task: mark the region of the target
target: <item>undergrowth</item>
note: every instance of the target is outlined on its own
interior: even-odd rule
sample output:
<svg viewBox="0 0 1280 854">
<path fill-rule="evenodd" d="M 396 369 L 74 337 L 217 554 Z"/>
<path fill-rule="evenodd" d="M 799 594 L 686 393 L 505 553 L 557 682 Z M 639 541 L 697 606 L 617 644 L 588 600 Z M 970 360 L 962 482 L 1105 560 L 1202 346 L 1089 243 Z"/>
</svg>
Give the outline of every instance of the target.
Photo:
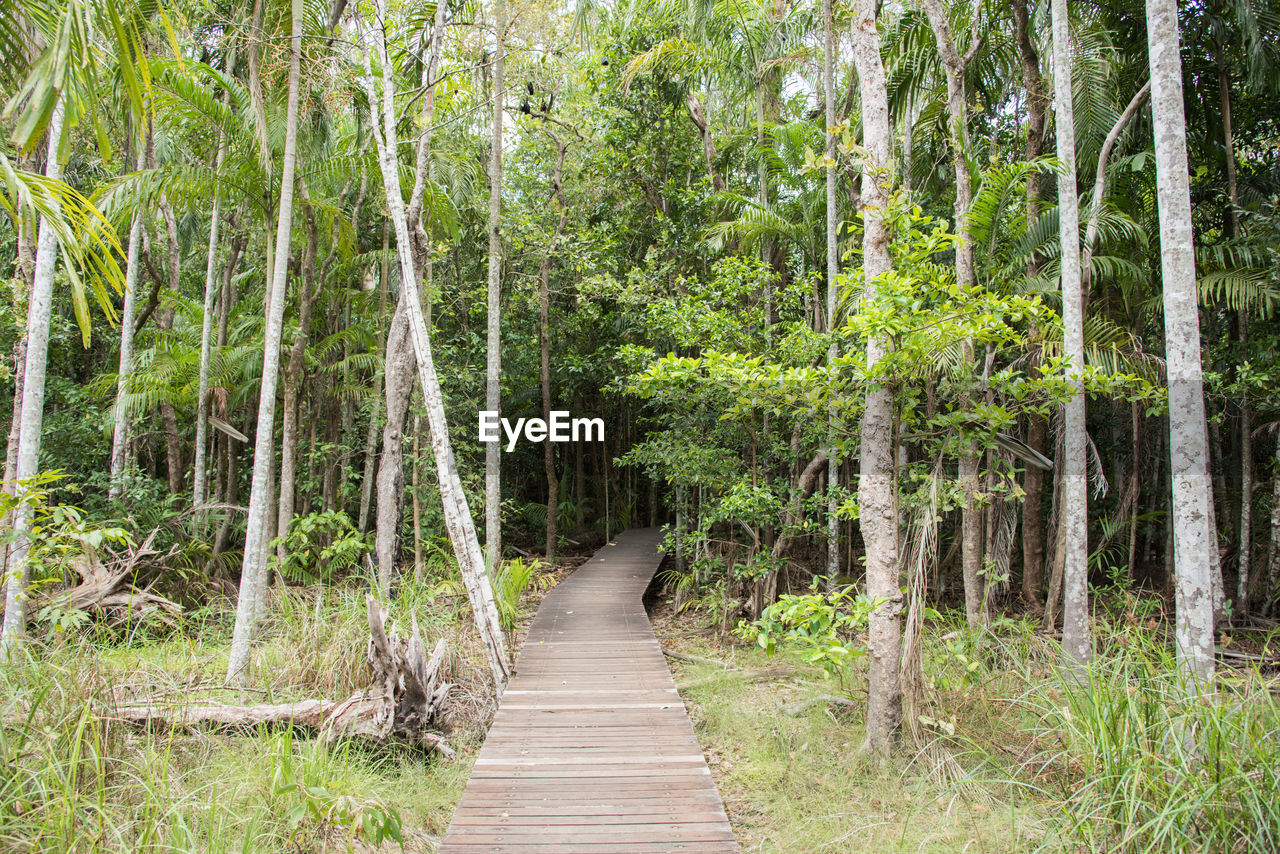
<svg viewBox="0 0 1280 854">
<path fill-rule="evenodd" d="M 262 628 L 247 689 L 223 688 L 232 603 L 219 601 L 184 617 L 177 630 L 158 636 L 69 631 L 46 643 L 32 642 L 20 661 L 0 669 L 0 850 L 25 851 L 430 851 L 444 830 L 470 771 L 469 750 L 491 708 L 483 683 L 483 659 L 467 631 L 460 607 L 433 595 L 429 585 L 407 583 L 389 605 L 393 621 L 416 615 L 425 638 L 447 637 L 451 652 L 444 674 L 456 687 L 449 713 L 459 759 L 446 763 L 420 753 L 342 742 L 328 746 L 299 733 L 266 727 L 243 734 L 139 728 L 111 719 L 112 704 L 142 697 L 249 704 L 347 696 L 368 686 L 364 654 L 368 633 L 364 592 L 356 586 L 276 589 Z"/>
</svg>

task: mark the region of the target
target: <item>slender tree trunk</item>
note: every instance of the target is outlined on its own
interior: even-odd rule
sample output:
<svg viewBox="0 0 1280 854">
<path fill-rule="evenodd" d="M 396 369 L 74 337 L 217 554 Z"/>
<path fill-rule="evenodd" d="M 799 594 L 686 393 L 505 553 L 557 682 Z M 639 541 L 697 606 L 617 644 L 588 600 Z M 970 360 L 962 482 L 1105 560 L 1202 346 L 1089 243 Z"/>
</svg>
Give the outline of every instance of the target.
<svg viewBox="0 0 1280 854">
<path fill-rule="evenodd" d="M 1270 523 L 1270 539 L 1267 556 L 1267 563 L 1268 597 L 1275 597 L 1280 588 L 1280 438 L 1278 438 L 1272 488 L 1273 493 Z"/>
<path fill-rule="evenodd" d="M 383 428 L 381 453 L 378 470 L 375 532 L 375 551 L 377 559 L 377 581 L 384 597 L 388 595 L 399 552 L 400 526 L 404 501 L 404 484 L 403 435 L 406 424 L 413 387 L 414 356 L 410 336 L 406 290 L 402 285 L 387 340 L 384 379 L 387 417 Z"/>
<path fill-rule="evenodd" d="M 1176 617 L 1175 636 L 1179 663 L 1192 676 L 1207 681 L 1214 677 L 1214 630 L 1209 550 L 1216 548 L 1214 533 L 1210 528 L 1210 491 L 1197 293 L 1193 246 L 1183 93 L 1176 0 L 1146 0 L 1147 24 L 1157 176 L 1167 373 L 1169 389 L 1170 443 L 1176 588 Z"/>
<path fill-rule="evenodd" d="M 1026 466 L 1023 487 L 1025 494 L 1022 515 L 1022 538 L 1023 560 L 1022 597 L 1027 607 L 1036 612 L 1041 607 L 1044 593 L 1044 525 L 1042 515 L 1044 472 L 1036 466 Z M 1027 126 L 1024 159 L 1031 162 L 1043 154 L 1048 100 L 1045 92 L 1038 51 L 1035 44 L 1026 0 L 1013 0 L 1013 12 L 1027 98 Z M 1034 170 L 1027 175 L 1026 190 L 1028 227 L 1034 225 L 1041 213 L 1043 186 L 1041 172 Z M 1047 448 L 1047 419 L 1033 412 L 1028 419 L 1028 446 L 1043 454 Z M 1038 275 L 1042 260 L 1037 252 L 1027 260 L 1027 274 L 1029 278 Z M 1032 369 L 1038 368 L 1040 361 L 1039 346 L 1032 353 Z"/>
<path fill-rule="evenodd" d="M 722 177 L 717 173 L 714 163 L 717 155 L 715 144 L 703 106 L 696 93 L 691 90 L 686 97 L 686 103 L 691 120 L 698 131 L 702 145 L 709 175 L 712 181 L 713 190 L 718 193 L 724 191 L 725 185 Z"/>
<path fill-rule="evenodd" d="M 546 252 L 540 262 L 539 281 L 539 319 L 540 375 L 542 396 L 543 418 L 550 424 L 552 400 L 550 364 L 550 321 L 549 317 L 550 297 L 549 283 L 551 260 L 567 221 L 568 213 L 564 198 L 562 183 L 566 145 L 553 133 L 549 133 L 557 146 L 557 158 L 552 180 L 552 194 L 559 211 L 557 223 Z M 557 511 L 559 500 L 559 481 L 555 467 L 554 445 L 548 440 L 544 444 L 544 468 L 547 480 L 547 512 L 544 553 L 547 563 L 554 563 L 557 543 Z"/>
<path fill-rule="evenodd" d="M 493 101 L 491 146 L 489 168 L 488 259 L 486 357 L 486 410 L 500 413 L 501 353 L 501 198 L 503 157 L 502 139 L 505 74 L 505 49 L 506 13 L 505 0 L 494 0 L 495 32 L 495 53 L 493 77 Z M 501 559 L 501 441 L 486 443 L 485 454 L 485 556 L 491 569 L 495 571 Z"/>
<path fill-rule="evenodd" d="M 875 383 L 868 386 L 861 432 L 861 452 L 859 488 L 860 524 L 866 548 L 867 593 L 882 603 L 870 614 L 868 648 L 870 654 L 866 749 L 880 754 L 889 751 L 901 721 L 901 690 L 899 682 L 902 595 L 899 586 L 897 513 L 892 389 Z M 860 89 L 864 143 L 869 155 L 862 191 L 863 241 L 863 267 L 868 300 L 874 300 L 877 280 L 893 271 L 884 217 L 889 198 L 888 177 L 892 141 L 885 76 L 877 28 L 875 0 L 862 0 L 853 28 L 855 60 Z M 828 127 L 834 127 L 835 42 L 831 0 L 824 0 L 824 13 L 827 31 L 825 67 Z M 872 337 L 867 344 L 867 367 L 870 372 L 889 349 L 888 337 Z M 828 132 L 828 214 L 834 206 L 834 136 Z M 834 233 L 828 225 L 829 258 L 834 252 Z M 829 313 L 835 307 L 829 293 Z"/>
<path fill-rule="evenodd" d="M 411 472 L 411 490 L 413 519 L 414 577 L 420 578 L 423 571 L 423 543 L 421 518 L 420 475 L 421 445 L 420 441 L 422 428 L 420 415 L 415 414 L 413 421 L 413 456 Z"/>
<path fill-rule="evenodd" d="M 20 495 L 23 491 L 22 482 L 38 474 L 49 335 L 58 241 L 53 226 L 42 217 L 39 225 L 32 287 L 28 306 L 25 336 L 27 344 L 23 376 L 23 391 L 15 477 Z M 25 637 L 27 589 L 30 577 L 28 532 L 31 524 L 31 507 L 20 504 L 13 513 L 12 526 L 16 539 L 9 553 L 3 626 L 0 630 L 0 662 L 10 660 Z M 65 111 L 63 100 L 59 95 L 48 125 L 48 150 L 45 177 L 54 180 L 60 179 L 62 170 L 58 156 Z"/>
<path fill-rule="evenodd" d="M 832 0 L 824 0 L 824 64 L 823 77 L 826 131 L 825 136 L 826 268 L 826 330 L 831 337 L 827 355 L 833 401 L 838 400 L 836 366 L 839 349 L 835 336 L 839 269 L 836 128 L 837 121 L 835 92 L 837 36 L 833 21 Z M 833 411 L 828 416 L 828 464 L 827 480 L 828 498 L 826 510 L 827 534 L 826 572 L 829 584 L 834 585 L 839 574 L 840 551 L 837 488 L 839 481 L 840 462 L 837 449 L 838 424 Z M 881 160 L 877 146 L 882 142 L 886 147 L 891 143 L 887 115 L 884 119 L 885 140 L 875 140 L 865 143 L 873 153 L 872 169 L 889 167 L 888 153 Z M 880 229 L 875 238 L 886 245 L 883 250 L 887 259 L 887 236 L 883 234 L 883 220 L 878 211 L 863 215 L 868 229 Z M 858 43 L 869 37 L 859 27 L 869 26 L 878 51 L 875 15 L 872 8 L 870 22 L 862 21 L 856 27 Z M 863 194 L 863 202 L 870 206 L 883 205 L 888 195 L 878 195 L 875 188 Z M 878 108 L 878 93 L 870 95 L 863 89 L 864 115 L 870 110 Z M 762 164 L 761 173 L 763 197 L 767 172 Z M 859 77 L 869 72 L 859 60 Z M 870 140 L 871 134 L 864 121 L 864 140 Z M 864 249 L 873 238 L 864 233 Z M 881 65 L 878 80 L 883 81 L 883 69 Z M 868 362 L 873 362 L 873 354 L 868 350 Z M 882 129 L 877 125 L 873 132 L 879 133 Z M 873 175 L 871 182 L 879 187 Z M 868 730 L 868 740 L 874 742 Z"/>
<path fill-rule="evenodd" d="M 372 121 L 390 219 L 394 227 L 401 278 L 402 297 L 406 306 L 440 484 L 444 517 L 464 584 L 472 606 L 473 616 L 486 652 L 496 690 L 501 693 L 509 673 L 504 641 L 485 561 L 458 473 L 450 439 L 442 392 L 434 364 L 429 332 L 423 315 L 406 212 L 399 190 L 394 78 L 384 34 L 375 31 L 383 75 L 379 122 Z M 364 83 L 371 110 L 380 110 L 367 44 L 364 53 Z M 375 13 L 379 20 L 386 20 L 384 0 L 376 0 Z"/>
<path fill-rule="evenodd" d="M 282 404 L 281 456 L 276 526 L 278 543 L 276 547 L 277 566 L 283 566 L 288 555 L 287 538 L 295 513 L 299 406 L 304 375 L 305 361 L 314 304 L 319 294 L 320 285 L 317 281 L 316 262 L 318 251 L 318 231 L 305 182 L 299 181 L 298 194 L 303 203 L 306 243 L 300 263 L 300 271 L 298 327 L 284 369 Z"/>
<path fill-rule="evenodd" d="M 202 324 L 193 469 L 193 506 L 198 506 L 206 502 L 206 453 L 208 422 L 208 397 L 210 366 L 212 355 L 212 343 L 214 303 L 218 288 L 216 276 L 216 262 L 221 214 L 221 185 L 214 188 L 206 264 L 205 287 Z M 221 176 L 226 154 L 226 144 L 224 140 L 219 143 L 215 164 L 215 176 Z"/>
<path fill-rule="evenodd" d="M 1058 182 L 1061 254 L 1061 279 L 1065 352 L 1075 388 L 1065 407 L 1064 482 L 1060 535 L 1065 545 L 1063 587 L 1064 592 L 1063 649 L 1076 664 L 1088 662 L 1092 650 L 1088 601 L 1088 525 L 1086 406 L 1081 376 L 1084 368 L 1084 324 L 1080 256 L 1079 211 L 1076 184 L 1075 134 L 1072 97 L 1072 64 L 1070 56 L 1067 0 L 1052 0 L 1052 14 L 1057 156 L 1063 167 Z"/>
<path fill-rule="evenodd" d="M 166 458 L 167 476 L 170 493 L 180 495 L 183 491 L 184 468 L 181 437 L 179 431 L 176 411 L 170 402 L 162 400 L 159 405 L 163 423 L 166 442 Z M 166 228 L 168 289 L 175 294 L 180 291 L 181 257 L 176 216 L 163 191 L 159 196 L 158 202 Z M 174 318 L 174 309 L 163 305 L 157 314 L 157 326 L 161 331 L 172 332 Z"/>
<path fill-rule="evenodd" d="M 966 68 L 980 45 L 975 26 L 967 54 L 959 55 L 941 0 L 922 0 L 922 5 L 933 31 L 946 78 L 949 139 L 956 184 L 955 225 L 959 239 L 955 260 L 957 280 L 961 287 L 972 287 L 975 282 L 974 248 L 968 216 L 973 196 L 973 178 L 967 155 L 969 148 L 965 86 Z M 975 498 L 979 485 L 980 452 L 974 440 L 968 439 L 959 462 L 961 488 L 964 492 L 961 523 L 963 576 L 966 589 L 966 612 L 971 627 L 985 624 L 982 537 L 983 528 L 982 511 Z M 975 5 L 973 18 L 976 25 L 981 7 Z M 966 345 L 967 360 L 972 361 L 972 345 Z"/>
<path fill-rule="evenodd" d="M 294 188 L 297 152 L 298 111 L 302 41 L 302 0 L 291 0 L 291 28 L 285 144 L 282 160 L 280 199 L 268 308 L 264 333 L 264 353 L 254 450 L 254 458 L 239 595 L 227 674 L 227 682 L 243 682 L 250 658 L 250 642 L 261 605 L 259 599 L 267 572 L 266 553 L 269 532 L 272 486 L 269 481 L 274 455 L 274 420 L 289 253 L 292 235 Z"/>
<path fill-rule="evenodd" d="M 136 296 L 142 226 L 142 216 L 139 212 L 133 218 L 130 231 L 127 254 L 124 301 L 121 318 L 121 335 L 116 399 L 114 407 L 114 426 L 110 468 L 111 482 L 109 488 L 109 498 L 119 498 L 125 471 L 129 428 L 129 419 L 126 397 L 133 369 L 134 329 L 137 302 Z"/>
</svg>

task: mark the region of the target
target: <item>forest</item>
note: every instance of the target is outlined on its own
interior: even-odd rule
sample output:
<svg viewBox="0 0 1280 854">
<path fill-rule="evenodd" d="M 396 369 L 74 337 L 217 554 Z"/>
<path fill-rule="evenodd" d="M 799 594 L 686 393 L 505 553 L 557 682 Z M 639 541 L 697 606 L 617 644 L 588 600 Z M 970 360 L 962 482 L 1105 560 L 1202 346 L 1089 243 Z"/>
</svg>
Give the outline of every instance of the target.
<svg viewBox="0 0 1280 854">
<path fill-rule="evenodd" d="M 665 557 L 643 599 L 741 851 L 1274 852 L 1280 848 L 1280 11 L 1277 0 L 893 0 L 0 0 L 0 406 L 9 424 L 0 523 L 5 594 L 0 652 L 0 848 L 16 851 L 437 851 L 542 601 L 622 532 L 660 527 Z"/>
</svg>

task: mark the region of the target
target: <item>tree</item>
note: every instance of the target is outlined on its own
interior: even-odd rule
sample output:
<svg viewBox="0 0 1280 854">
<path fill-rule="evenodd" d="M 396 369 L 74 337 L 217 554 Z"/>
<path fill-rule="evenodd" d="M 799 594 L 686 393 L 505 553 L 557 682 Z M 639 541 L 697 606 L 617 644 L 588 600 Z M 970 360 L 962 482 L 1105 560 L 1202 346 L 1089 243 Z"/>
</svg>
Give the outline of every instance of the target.
<svg viewBox="0 0 1280 854">
<path fill-rule="evenodd" d="M 16 472 L 16 479 L 19 485 L 38 474 L 51 311 L 58 241 L 53 225 L 42 215 L 38 231 L 34 276 L 26 324 L 26 354 Z M 27 559 L 29 543 L 26 535 L 31 521 L 29 506 L 20 503 L 14 514 L 12 526 L 18 539 L 9 556 L 3 626 L 0 630 L 0 660 L 9 660 L 25 635 L 27 587 L 31 576 Z M 62 165 L 60 157 L 65 109 L 60 95 L 48 125 L 48 150 L 45 177 L 55 181 L 61 176 Z"/>
<path fill-rule="evenodd" d="M 1088 661 L 1091 651 L 1087 584 L 1088 568 L 1088 544 L 1085 397 L 1080 375 L 1084 367 L 1084 300 L 1081 281 L 1079 207 L 1076 185 L 1075 133 L 1072 98 L 1073 92 L 1067 0 L 1053 0 L 1052 18 L 1057 151 L 1062 167 L 1058 180 L 1061 282 L 1065 353 L 1071 365 L 1076 387 L 1066 405 L 1062 515 L 1058 536 L 1063 539 L 1065 549 L 1063 646 L 1069 657 L 1079 664 Z"/>
<path fill-rule="evenodd" d="M 1187 157 L 1177 0 L 1147 0 L 1146 9 L 1158 194 L 1166 356 L 1168 384 L 1176 611 L 1175 639 L 1179 664 L 1189 675 L 1205 682 L 1212 679 L 1214 666 L 1214 626 L 1209 551 L 1216 548 L 1216 533 L 1210 529 L 1210 489 L 1196 280 Z"/>
<path fill-rule="evenodd" d="M 254 448 L 254 460 L 238 601 L 227 674 L 227 682 L 242 682 L 249 662 L 251 638 L 263 604 L 267 574 L 267 551 L 273 490 L 270 480 L 274 451 L 274 420 L 290 247 L 292 238 L 294 187 L 297 159 L 298 113 L 302 43 L 302 0 L 291 0 L 291 25 L 285 141 L 281 169 L 280 199 L 272 271 L 269 285 L 263 347 L 263 363 Z"/>
<path fill-rule="evenodd" d="M 502 277 L 501 200 L 503 159 L 502 146 L 505 75 L 506 0 L 494 0 L 495 52 L 493 62 L 492 95 L 492 132 L 489 166 L 487 311 L 486 316 L 486 371 L 485 398 L 487 410 L 497 412 L 501 407 L 501 283 Z M 485 450 L 485 553 L 490 569 L 496 572 L 501 556 L 501 442 L 489 442 Z"/>
<path fill-rule="evenodd" d="M 363 46 L 364 75 L 363 82 L 371 112 L 371 131 L 375 139 L 389 214 L 394 229 L 402 292 L 428 420 L 446 526 L 472 608 L 473 618 L 483 643 L 496 691 L 500 694 L 510 673 L 493 591 L 451 445 L 441 388 L 433 359 L 430 334 L 423 315 L 407 215 L 399 188 L 394 74 L 384 32 L 374 27 L 376 47 L 382 71 L 382 91 L 379 99 L 370 56 L 372 50 L 363 23 L 357 15 Z M 375 5 L 377 19 L 386 22 L 385 4 L 380 0 Z"/>
<path fill-rule="evenodd" d="M 866 549 L 867 592 L 878 604 L 869 616 L 868 649 L 870 657 L 866 745 L 872 752 L 885 753 L 891 745 L 901 721 L 901 689 L 899 682 L 902 595 L 899 587 L 896 476 L 894 453 L 894 396 L 887 384 L 877 383 L 873 376 L 867 387 L 861 431 L 861 455 L 859 489 L 859 518 Z M 862 193 L 863 235 L 863 273 L 868 301 L 875 298 L 877 282 L 893 272 L 886 218 L 889 201 L 891 133 L 885 72 L 881 57 L 875 0 L 863 0 L 857 10 L 853 28 L 854 52 L 862 109 L 863 143 L 867 152 Z M 872 335 L 867 342 L 867 370 L 870 375 L 886 353 L 890 343 L 887 335 Z M 828 120 L 834 115 L 833 94 L 828 84 Z M 831 27 L 831 0 L 825 0 L 826 26 Z M 828 35 L 828 78 L 833 61 L 831 39 Z"/>
</svg>

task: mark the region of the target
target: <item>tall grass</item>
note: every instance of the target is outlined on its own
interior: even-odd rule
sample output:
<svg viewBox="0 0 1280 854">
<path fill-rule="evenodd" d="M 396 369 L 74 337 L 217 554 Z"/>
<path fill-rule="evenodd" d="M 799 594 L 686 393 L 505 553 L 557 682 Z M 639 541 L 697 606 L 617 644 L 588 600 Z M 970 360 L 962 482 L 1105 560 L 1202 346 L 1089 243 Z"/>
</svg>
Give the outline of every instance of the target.
<svg viewBox="0 0 1280 854">
<path fill-rule="evenodd" d="M 1170 650 L 1140 632 L 1126 633 L 1081 674 L 1063 670 L 1054 682 L 1033 687 L 1021 701 L 1039 720 L 1035 736 L 1042 748 L 1035 760 L 1034 783 L 1059 804 L 1060 830 L 1089 851 L 1122 852 L 1207 851 L 1268 853 L 1280 850 L 1280 708 L 1264 682 L 1255 677 L 1223 674 L 1215 694 L 1201 691 L 1181 677 Z"/>
<path fill-rule="evenodd" d="M 0 668 L 0 850 L 24 852 L 77 851 L 238 852 L 392 850 L 425 851 L 442 831 L 470 770 L 466 760 L 448 763 L 413 753 L 372 749 L 347 742 L 329 746 L 286 730 L 264 730 L 241 734 L 137 728 L 113 720 L 110 711 L 115 700 L 154 695 L 236 703 L 277 702 L 316 697 L 341 698 L 368 685 L 363 662 L 368 633 L 363 589 L 354 586 L 277 590 L 256 648 L 253 689 L 242 692 L 221 687 L 227 640 L 221 612 L 190 620 L 168 636 L 127 639 L 89 632 L 29 646 L 26 660 Z M 429 639 L 448 636 L 453 653 L 445 666 L 448 680 L 458 685 L 456 740 L 467 742 L 481 710 L 476 674 L 483 674 L 483 659 L 449 609 L 429 608 L 429 594 L 407 583 L 390 605 L 393 619 L 408 621 L 413 613 Z"/>
</svg>

